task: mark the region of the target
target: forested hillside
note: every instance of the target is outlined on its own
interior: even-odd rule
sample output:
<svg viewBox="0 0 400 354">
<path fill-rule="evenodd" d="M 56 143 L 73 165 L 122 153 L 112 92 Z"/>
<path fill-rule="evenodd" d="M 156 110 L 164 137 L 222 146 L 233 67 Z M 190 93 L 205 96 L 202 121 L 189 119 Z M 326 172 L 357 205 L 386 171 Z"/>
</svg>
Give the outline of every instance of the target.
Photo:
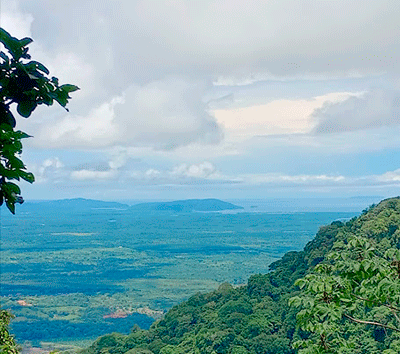
<svg viewBox="0 0 400 354">
<path fill-rule="evenodd" d="M 216 291 L 205 294 L 196 294 L 187 301 L 171 309 L 164 318 L 154 323 L 148 332 L 134 327 L 130 335 L 124 335 L 115 333 L 104 336 L 95 341 L 91 347 L 83 351 L 82 354 L 127 353 L 167 354 L 190 353 L 252 354 L 271 353 L 295 353 L 291 345 L 294 340 L 307 338 L 309 334 L 296 328 L 296 314 L 298 309 L 288 306 L 288 300 L 301 292 L 294 284 L 296 280 L 303 277 L 322 261 L 331 249 L 335 241 L 348 239 L 353 236 L 363 236 L 380 242 L 385 241 L 387 245 L 398 249 L 400 245 L 400 198 L 391 198 L 384 201 L 366 211 L 359 217 L 344 223 L 338 221 L 321 228 L 313 241 L 309 242 L 302 252 L 289 252 L 280 260 L 272 264 L 270 273 L 253 275 L 246 286 L 235 288 L 225 282 Z M 354 353 L 378 353 L 397 340 L 396 332 L 377 329 L 373 326 L 360 325 L 354 328 L 352 335 L 356 335 L 362 342 L 364 337 L 370 349 L 354 350 Z"/>
</svg>

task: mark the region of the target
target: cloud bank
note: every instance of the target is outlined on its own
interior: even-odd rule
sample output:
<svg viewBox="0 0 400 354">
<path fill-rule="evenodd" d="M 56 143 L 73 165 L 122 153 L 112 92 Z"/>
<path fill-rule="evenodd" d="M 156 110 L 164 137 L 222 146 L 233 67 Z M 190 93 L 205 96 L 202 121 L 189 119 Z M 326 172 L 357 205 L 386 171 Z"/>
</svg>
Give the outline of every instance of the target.
<svg viewBox="0 0 400 354">
<path fill-rule="evenodd" d="M 376 171 L 348 174 L 347 170 L 360 162 L 357 155 L 372 151 L 388 151 L 398 156 L 400 126 L 399 113 L 400 83 L 399 8 L 397 0 L 371 0 L 366 7 L 364 1 L 292 1 L 236 0 L 170 1 L 122 0 L 107 2 L 72 0 L 68 2 L 45 0 L 4 0 L 0 14 L 2 26 L 18 37 L 31 36 L 34 40 L 31 49 L 32 56 L 47 65 L 52 73 L 62 81 L 76 84 L 82 88 L 71 100 L 69 115 L 59 107 L 38 109 L 33 118 L 19 121 L 19 128 L 36 137 L 26 142 L 26 147 L 43 153 L 33 164 L 40 179 L 46 183 L 65 180 L 82 186 L 113 181 L 127 181 L 133 185 L 183 185 L 266 186 L 266 190 L 286 186 L 313 186 L 388 185 L 397 176 L 395 158 L 386 158 L 384 167 L 379 161 Z M 101 164 L 94 161 L 81 165 L 55 163 L 54 156 L 72 149 L 86 155 L 98 153 Z M 341 167 L 327 166 L 326 161 L 339 161 L 339 157 L 349 162 Z M 143 160 L 133 167 L 133 157 Z M 44 155 L 53 162 L 44 163 Z"/>
</svg>

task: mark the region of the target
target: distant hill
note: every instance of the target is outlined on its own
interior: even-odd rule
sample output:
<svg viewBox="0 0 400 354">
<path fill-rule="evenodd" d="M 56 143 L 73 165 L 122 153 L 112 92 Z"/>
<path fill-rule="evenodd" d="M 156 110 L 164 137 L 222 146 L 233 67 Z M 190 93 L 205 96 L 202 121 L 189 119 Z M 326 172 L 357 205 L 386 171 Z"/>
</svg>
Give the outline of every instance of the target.
<svg viewBox="0 0 400 354">
<path fill-rule="evenodd" d="M 196 211 L 201 212 L 206 212 L 219 211 L 230 210 L 243 209 L 243 207 L 235 205 L 231 203 L 226 202 L 216 199 L 191 199 L 187 200 L 181 200 L 169 202 L 162 202 L 142 203 L 131 206 L 131 210 L 140 212 L 157 211 L 190 212 Z"/>
<path fill-rule="evenodd" d="M 28 201 L 23 204 L 18 206 L 18 211 L 29 211 L 33 210 L 37 211 L 44 210 L 48 211 L 52 210 L 56 211 L 73 210 L 110 209 L 129 209 L 136 212 L 165 211 L 182 212 L 191 212 L 195 211 L 202 212 L 208 212 L 243 209 L 243 207 L 216 199 L 197 199 L 181 200 L 169 202 L 156 202 L 142 203 L 131 206 L 122 203 L 81 198 L 72 198 L 74 199 L 69 199 L 42 201 Z"/>
<path fill-rule="evenodd" d="M 39 210 L 45 208 L 49 211 L 49 208 L 60 209 L 66 209 L 75 210 L 80 209 L 84 210 L 100 208 L 109 208 L 126 209 L 130 207 L 128 205 L 116 202 L 112 202 L 96 200 L 80 198 L 76 198 L 72 199 L 53 200 L 47 201 L 27 202 L 17 207 L 22 211 L 32 209 Z"/>
</svg>

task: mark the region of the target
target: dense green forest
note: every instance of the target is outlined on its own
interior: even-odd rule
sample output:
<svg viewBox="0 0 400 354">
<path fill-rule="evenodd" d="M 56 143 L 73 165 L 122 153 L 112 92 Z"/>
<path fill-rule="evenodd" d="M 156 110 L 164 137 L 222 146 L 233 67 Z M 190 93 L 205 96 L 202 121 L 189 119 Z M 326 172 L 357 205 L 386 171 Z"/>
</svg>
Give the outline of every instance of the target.
<svg viewBox="0 0 400 354">
<path fill-rule="evenodd" d="M 309 333 L 301 330 L 296 324 L 297 307 L 288 306 L 289 299 L 302 293 L 294 282 L 312 272 L 315 266 L 322 263 L 336 241 L 345 241 L 355 236 L 361 236 L 397 249 L 400 245 L 400 198 L 394 198 L 385 200 L 363 212 L 361 216 L 344 223 L 337 221 L 320 229 L 315 238 L 300 252 L 289 252 L 281 259 L 270 266 L 271 272 L 267 274 L 258 274 L 250 277 L 246 286 L 234 287 L 227 283 L 223 284 L 214 292 L 194 295 L 188 300 L 172 308 L 163 318 L 152 325 L 149 330 L 142 330 L 138 327 L 134 327 L 129 335 L 114 333 L 99 338 L 81 354 L 152 353 L 156 354 L 203 353 L 238 354 L 253 353 L 259 354 L 266 353 L 295 353 L 291 343 L 310 337 Z M 351 333 L 345 333 L 345 338 L 358 338 L 358 345 L 344 352 L 361 353 L 381 353 L 388 348 L 395 348 L 399 341 L 398 332 L 372 325 L 345 323 L 346 319 L 342 319 L 343 325 L 347 325 Z M 319 352 L 334 352 L 328 350 Z"/>
</svg>

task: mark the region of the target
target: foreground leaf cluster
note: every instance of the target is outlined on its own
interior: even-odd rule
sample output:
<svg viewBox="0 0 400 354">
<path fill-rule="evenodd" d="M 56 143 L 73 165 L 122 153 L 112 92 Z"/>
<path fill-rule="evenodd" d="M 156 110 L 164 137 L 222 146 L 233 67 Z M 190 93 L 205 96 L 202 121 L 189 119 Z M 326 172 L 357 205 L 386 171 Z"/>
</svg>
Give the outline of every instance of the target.
<svg viewBox="0 0 400 354">
<path fill-rule="evenodd" d="M 352 235 L 335 243 L 331 252 L 326 256 L 325 260 L 314 268 L 311 273 L 295 282 L 303 290 L 301 296 L 296 296 L 290 299 L 290 304 L 302 308 L 297 316 L 299 326 L 304 330 L 313 333 L 309 338 L 295 342 L 294 347 L 300 349 L 299 353 L 303 354 L 312 353 L 363 353 L 368 347 L 368 353 L 374 353 L 395 354 L 400 352 L 400 253 L 398 241 L 397 219 L 391 214 L 391 223 L 387 229 L 391 237 L 383 236 L 370 238 L 360 235 Z"/>
<path fill-rule="evenodd" d="M 42 64 L 31 59 L 28 46 L 33 40 L 27 37 L 20 39 L 13 37 L 4 29 L 0 27 L 0 47 L 5 49 L 0 51 L 0 206 L 5 202 L 9 210 L 15 214 L 15 203 L 22 203 L 21 191 L 18 185 L 10 180 L 24 180 L 30 183 L 34 182 L 34 175 L 27 171 L 25 165 L 19 157 L 22 152 L 22 140 L 30 135 L 15 129 L 17 123 L 11 108 L 16 105 L 16 110 L 19 115 L 25 118 L 30 117 L 31 113 L 40 105 L 44 104 L 50 107 L 55 101 L 65 108 L 70 98 L 69 93 L 79 90 L 77 86 L 68 84 L 60 85 L 56 77 L 48 78 L 49 70 Z"/>
<path fill-rule="evenodd" d="M 54 77 L 48 78 L 49 71 L 44 65 L 31 59 L 28 46 L 33 40 L 29 37 L 18 39 L 10 35 L 7 31 L 0 27 L 0 207 L 4 202 L 11 213 L 15 214 L 15 203 L 23 203 L 20 187 L 12 181 L 24 180 L 30 183 L 34 183 L 34 175 L 26 170 L 26 166 L 20 158 L 22 151 L 22 139 L 29 138 L 28 134 L 15 129 L 16 121 L 12 110 L 13 104 L 20 116 L 28 118 L 39 105 L 44 104 L 48 106 L 52 105 L 54 100 L 65 108 L 70 97 L 69 93 L 78 90 L 77 86 L 68 84 L 59 86 L 58 79 Z M 9 334 L 8 327 L 11 316 L 8 312 L 0 309 L 0 352 L 13 354 L 19 352 L 13 337 Z"/>
<path fill-rule="evenodd" d="M 13 336 L 9 334 L 8 328 L 10 321 L 13 317 L 10 313 L 4 310 L 0 309 L 0 353 L 15 354 L 19 353 L 19 348 L 16 343 Z"/>
</svg>

